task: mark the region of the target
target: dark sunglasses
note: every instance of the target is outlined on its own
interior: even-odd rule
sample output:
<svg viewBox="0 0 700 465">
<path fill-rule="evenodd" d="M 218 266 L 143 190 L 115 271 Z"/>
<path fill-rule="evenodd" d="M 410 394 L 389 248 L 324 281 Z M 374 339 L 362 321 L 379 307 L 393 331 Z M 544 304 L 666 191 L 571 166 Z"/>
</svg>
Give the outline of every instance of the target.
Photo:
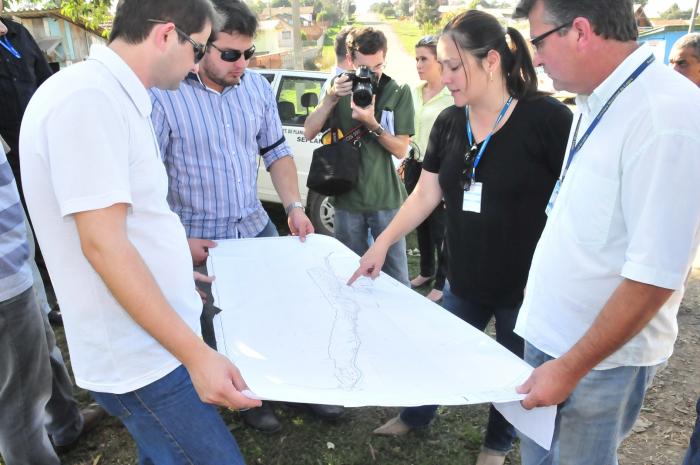
<svg viewBox="0 0 700 465">
<path fill-rule="evenodd" d="M 235 62 L 239 60 L 243 56 L 245 60 L 249 59 L 254 55 L 255 51 L 255 44 L 248 49 L 241 52 L 241 51 L 233 49 L 223 50 L 218 47 L 211 42 L 209 45 L 220 52 L 221 60 L 228 62 Z"/>
<path fill-rule="evenodd" d="M 571 26 L 572 22 L 570 21 L 541 34 L 535 37 L 530 40 L 531 45 L 536 49 L 538 49 L 538 47 L 542 42 L 545 39 L 550 35 L 561 30 L 562 29 Z"/>
<path fill-rule="evenodd" d="M 438 36 L 434 35 L 426 35 L 420 39 L 416 45 L 416 47 L 436 46 L 438 41 Z"/>
<path fill-rule="evenodd" d="M 464 154 L 464 159 L 465 165 L 462 171 L 462 179 L 463 181 L 462 185 L 464 191 L 469 191 L 471 185 L 472 179 L 472 175 L 473 167 L 476 156 L 478 152 L 478 148 L 477 144 L 473 144 Z"/>
<path fill-rule="evenodd" d="M 175 30 L 180 36 L 186 40 L 192 45 L 194 53 L 194 64 L 198 63 L 204 56 L 206 54 L 207 46 L 206 44 L 199 43 L 195 41 L 186 33 L 176 25 L 174 25 Z M 170 21 L 159 20 L 153 19 L 148 19 L 147 21 L 152 23 L 165 24 L 169 23 Z"/>
</svg>

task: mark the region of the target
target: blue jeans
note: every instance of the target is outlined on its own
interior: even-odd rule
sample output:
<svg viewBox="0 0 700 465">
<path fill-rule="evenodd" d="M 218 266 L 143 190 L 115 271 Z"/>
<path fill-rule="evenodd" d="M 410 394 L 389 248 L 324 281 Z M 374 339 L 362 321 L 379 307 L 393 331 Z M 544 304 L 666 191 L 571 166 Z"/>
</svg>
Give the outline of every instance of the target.
<svg viewBox="0 0 700 465">
<path fill-rule="evenodd" d="M 624 366 L 606 370 L 592 370 L 580 381 L 568 399 L 558 406 L 553 440 L 551 450 L 548 452 L 524 435 L 520 435 L 521 443 L 522 465 L 618 465 L 617 450 L 620 444 L 630 431 L 641 409 L 646 392 L 656 373 L 664 364 L 646 367 Z M 530 344 L 526 343 L 525 360 L 535 368 L 554 358 L 549 356 Z"/>
<path fill-rule="evenodd" d="M 55 338 L 45 313 L 38 307 L 33 287 L 16 296 L 0 303 L 0 407 L 0 453 L 7 465 L 26 464 L 58 465 L 59 461 L 49 440 L 49 434 L 57 445 L 66 445 L 77 439 L 83 428 L 83 418 L 72 395 L 72 385 L 59 350 L 55 344 Z"/>
<path fill-rule="evenodd" d="M 108 413 L 120 419 L 127 428 L 138 446 L 139 454 L 139 465 L 244 465 L 244 460 L 236 442 L 214 406 L 204 403 L 199 399 L 186 369 L 181 365 L 171 373 L 156 381 L 135 391 L 119 395 L 115 394 L 92 392 L 93 397 L 103 406 Z"/>
<path fill-rule="evenodd" d="M 519 357 L 523 357 L 523 339 L 513 332 L 518 313 L 519 304 L 511 308 L 502 308 L 459 297 L 452 293 L 448 281 L 443 290 L 442 306 L 447 310 L 481 331 L 485 329 L 492 317 L 495 318 L 496 328 L 496 341 Z M 491 405 L 484 443 L 484 448 L 495 453 L 507 454 L 511 449 L 516 435 L 514 427 Z M 402 421 L 412 427 L 419 427 L 428 425 L 435 415 L 437 406 L 408 407 L 402 411 L 401 416 Z"/>
<path fill-rule="evenodd" d="M 369 248 L 367 229 L 375 240 L 380 235 L 392 220 L 398 211 L 397 209 L 368 212 L 351 212 L 335 208 L 334 237 L 361 257 Z M 408 270 L 405 238 L 402 238 L 389 248 L 382 270 L 387 274 L 403 284 L 409 286 Z"/>
<path fill-rule="evenodd" d="M 685 457 L 682 465 L 700 465 L 700 399 L 699 397 L 696 406 L 696 421 L 694 430 L 691 437 L 689 447 L 687 453 Z"/>
</svg>

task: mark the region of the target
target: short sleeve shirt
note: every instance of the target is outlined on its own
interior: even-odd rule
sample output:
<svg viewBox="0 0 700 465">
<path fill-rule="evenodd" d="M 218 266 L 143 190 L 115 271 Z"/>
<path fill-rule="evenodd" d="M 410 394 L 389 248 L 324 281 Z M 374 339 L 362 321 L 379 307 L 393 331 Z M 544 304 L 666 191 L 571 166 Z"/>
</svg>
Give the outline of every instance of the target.
<svg viewBox="0 0 700 465">
<path fill-rule="evenodd" d="M 445 201 L 447 217 L 448 279 L 453 293 L 460 297 L 506 308 L 515 308 L 522 299 L 529 266 L 535 246 L 546 221 L 545 207 L 560 170 L 571 120 L 571 111 L 552 97 L 537 97 L 519 101 L 507 121 L 491 138 L 476 170 L 476 180 L 483 184 L 481 213 L 462 211 L 463 189 L 464 155 L 467 149 L 465 108 L 452 106 L 443 111 L 437 119 L 431 133 L 423 169 L 438 174 Z"/>
<path fill-rule="evenodd" d="M 447 87 L 443 87 L 439 92 L 426 102 L 423 99 L 423 90 L 428 83 L 422 82 L 412 89 L 412 98 L 415 112 L 414 121 L 414 125 L 415 133 L 412 139 L 416 144 L 420 151 L 416 156 L 417 161 L 421 161 L 425 155 L 431 131 L 434 123 L 439 114 L 446 108 L 452 106 L 454 101 Z"/>
<path fill-rule="evenodd" d="M 677 332 L 676 316 L 684 290 L 684 283 L 700 239 L 700 113 L 700 90 L 684 77 L 658 62 L 649 65 L 614 101 L 571 164 L 535 252 L 528 280 L 527 291 L 515 330 L 538 349 L 554 357 L 563 355 L 586 333 L 616 288 L 626 279 L 675 291 L 640 332 L 596 367 L 602 369 L 624 366 L 646 366 L 659 364 L 671 355 Z M 648 46 L 641 46 L 629 56 L 588 96 L 578 96 L 575 123 L 581 118 L 579 139 L 613 93 L 652 52 Z"/>
<path fill-rule="evenodd" d="M 406 197 L 406 191 L 396 172 L 391 155 L 371 134 L 366 134 L 359 143 L 360 157 L 358 185 L 348 193 L 336 196 L 335 207 L 352 212 L 365 212 L 398 209 Z M 382 75 L 383 89 L 375 104 L 375 116 L 378 121 L 386 120 L 388 113 L 393 120 L 393 128 L 384 128 L 395 135 L 414 135 L 414 111 L 409 87 L 405 85 L 400 86 L 388 76 Z M 334 111 L 340 128 L 344 134 L 361 124 L 351 118 L 350 94 L 338 100 Z"/>
<path fill-rule="evenodd" d="M 69 67 L 53 76 L 37 91 L 26 111 L 20 138 L 22 171 L 28 207 L 62 312 L 73 371 L 78 385 L 89 390 L 119 394 L 135 390 L 161 378 L 180 365 L 179 361 L 133 320 L 117 301 L 83 254 L 74 218 L 75 213 L 101 209 L 120 203 L 128 204 L 126 234 L 148 268 L 168 302 L 190 328 L 198 334 L 202 304 L 194 286 L 191 258 L 184 230 L 177 216 L 170 209 L 166 200 L 168 184 L 150 118 L 151 104 L 147 91 L 128 65 L 111 48 L 94 45 L 86 61 Z"/>
</svg>

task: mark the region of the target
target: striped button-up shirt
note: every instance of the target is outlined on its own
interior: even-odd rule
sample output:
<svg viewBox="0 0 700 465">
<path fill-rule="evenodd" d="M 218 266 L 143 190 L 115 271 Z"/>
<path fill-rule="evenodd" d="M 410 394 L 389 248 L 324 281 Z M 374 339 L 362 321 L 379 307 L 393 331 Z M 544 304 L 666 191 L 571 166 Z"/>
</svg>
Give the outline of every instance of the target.
<svg viewBox="0 0 700 465">
<path fill-rule="evenodd" d="M 194 74 L 187 77 L 176 91 L 150 90 L 153 104 L 152 119 L 169 179 L 168 201 L 172 210 L 180 217 L 189 238 L 219 239 L 254 237 L 265 227 L 269 219 L 257 196 L 258 155 L 261 155 L 267 169 L 277 160 L 285 156 L 291 156 L 291 151 L 284 138 L 275 98 L 271 86 L 263 76 L 249 69 L 240 81 L 240 85 L 226 88 L 220 93 L 208 88 Z"/>
<path fill-rule="evenodd" d="M 28 264 L 29 254 L 23 211 L 14 177 L 2 145 L 0 145 L 0 302 L 5 301 L 22 293 L 32 285 L 32 275 Z"/>
</svg>

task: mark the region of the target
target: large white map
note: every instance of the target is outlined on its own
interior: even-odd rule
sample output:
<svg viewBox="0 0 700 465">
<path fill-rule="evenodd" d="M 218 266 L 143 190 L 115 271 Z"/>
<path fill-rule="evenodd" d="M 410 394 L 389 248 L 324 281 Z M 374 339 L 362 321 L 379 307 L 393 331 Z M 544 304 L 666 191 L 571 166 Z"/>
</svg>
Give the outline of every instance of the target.
<svg viewBox="0 0 700 465">
<path fill-rule="evenodd" d="M 351 286 L 345 284 L 358 265 L 359 257 L 335 239 L 311 234 L 304 243 L 293 237 L 224 240 L 211 250 L 207 268 L 216 278 L 213 287 L 214 303 L 223 311 L 214 319 L 218 349 L 238 366 L 250 388 L 250 395 L 264 399 L 295 402 L 343 405 L 348 407 L 377 406 L 454 405 L 493 402 L 517 428 L 548 449 L 551 441 L 554 424 L 554 408 L 523 410 L 518 401 L 524 396 L 515 393 L 515 387 L 527 378 L 532 368 L 486 335 L 430 301 L 384 274 L 375 280 L 362 277 Z"/>
</svg>

